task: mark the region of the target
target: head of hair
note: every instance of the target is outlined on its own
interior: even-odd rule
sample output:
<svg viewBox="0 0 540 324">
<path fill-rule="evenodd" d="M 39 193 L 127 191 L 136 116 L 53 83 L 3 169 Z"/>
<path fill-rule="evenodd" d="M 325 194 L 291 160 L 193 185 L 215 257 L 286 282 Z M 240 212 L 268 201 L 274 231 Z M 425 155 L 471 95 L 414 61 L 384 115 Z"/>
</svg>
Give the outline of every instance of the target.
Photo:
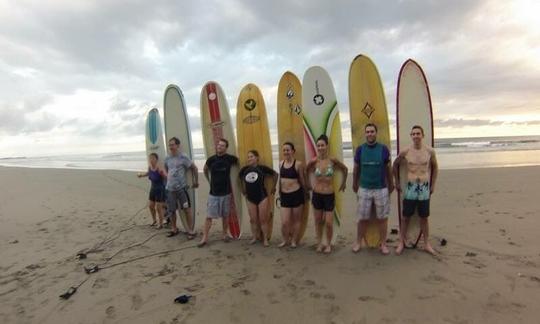
<svg viewBox="0 0 540 324">
<path fill-rule="evenodd" d="M 329 141 L 327 136 L 325 134 L 321 134 L 317 139 L 316 143 L 317 142 L 321 140 L 324 141 L 327 146 L 329 142 Z"/>
<path fill-rule="evenodd" d="M 250 150 L 249 149 L 248 154 L 250 153 L 254 155 L 255 157 L 259 158 L 259 154 L 257 150 Z"/>
<path fill-rule="evenodd" d="M 155 157 L 156 160 L 159 160 L 159 157 L 157 153 L 151 153 L 150 152 L 149 157 Z"/>
<path fill-rule="evenodd" d="M 412 131 L 412 130 L 417 129 L 419 129 L 421 132 L 422 136 L 424 136 L 424 132 L 423 128 L 419 125 L 414 125 L 411 129 L 411 133 Z"/>
<path fill-rule="evenodd" d="M 219 142 L 221 142 L 225 143 L 226 148 L 228 148 L 229 144 L 228 140 L 224 139 L 225 138 L 221 138 L 220 137 Z"/>
<path fill-rule="evenodd" d="M 285 142 L 281 145 L 283 146 L 287 145 L 290 146 L 291 150 L 294 151 L 295 151 L 295 148 L 293 143 L 288 141 L 286 142 Z"/>
<path fill-rule="evenodd" d="M 364 130 L 365 130 L 369 127 L 373 127 L 377 133 L 378 131 L 378 130 L 377 126 L 373 123 L 369 123 L 365 125 Z"/>
<path fill-rule="evenodd" d="M 174 141 L 174 142 L 176 145 L 180 145 L 180 141 L 177 137 L 173 137 L 169 139 L 169 142 Z"/>
</svg>

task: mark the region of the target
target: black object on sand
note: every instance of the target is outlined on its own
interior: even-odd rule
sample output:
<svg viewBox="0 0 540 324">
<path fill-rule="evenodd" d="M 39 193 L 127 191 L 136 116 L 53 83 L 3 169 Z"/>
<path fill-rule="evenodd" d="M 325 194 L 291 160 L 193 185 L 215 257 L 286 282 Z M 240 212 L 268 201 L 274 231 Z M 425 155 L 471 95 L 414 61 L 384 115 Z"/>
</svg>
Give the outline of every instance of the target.
<svg viewBox="0 0 540 324">
<path fill-rule="evenodd" d="M 442 246 L 446 246 L 447 242 L 447 240 L 443 238 L 442 240 L 441 238 L 440 245 Z"/>
<path fill-rule="evenodd" d="M 175 298 L 174 301 L 176 303 L 185 304 L 189 302 L 189 299 L 193 296 L 184 294 Z"/>
</svg>

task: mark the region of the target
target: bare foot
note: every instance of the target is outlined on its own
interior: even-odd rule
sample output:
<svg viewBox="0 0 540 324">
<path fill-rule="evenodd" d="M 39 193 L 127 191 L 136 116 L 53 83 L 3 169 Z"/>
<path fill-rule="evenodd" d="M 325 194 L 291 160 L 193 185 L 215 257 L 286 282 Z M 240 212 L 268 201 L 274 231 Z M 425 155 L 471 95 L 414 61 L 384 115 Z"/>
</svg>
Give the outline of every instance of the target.
<svg viewBox="0 0 540 324">
<path fill-rule="evenodd" d="M 324 253 L 327 254 L 331 253 L 332 249 L 331 251 L 331 245 L 329 245 L 324 248 Z"/>
<path fill-rule="evenodd" d="M 404 247 L 404 245 L 402 241 L 400 241 L 395 251 L 396 255 L 400 255 L 403 251 Z"/>
<path fill-rule="evenodd" d="M 430 243 L 427 243 L 424 248 L 425 251 L 433 255 L 436 255 L 437 254 L 435 250 L 432 247 Z"/>
<path fill-rule="evenodd" d="M 269 247 L 270 245 L 268 241 L 269 240 L 265 240 L 263 243 L 263 244 L 265 247 Z"/>
<path fill-rule="evenodd" d="M 317 253 L 321 253 L 323 250 L 324 246 L 321 244 L 320 243 L 317 247 L 316 251 Z"/>
<path fill-rule="evenodd" d="M 257 238 L 252 238 L 249 242 L 250 245 L 252 245 L 256 243 L 257 242 Z"/>
<path fill-rule="evenodd" d="M 290 245 L 291 248 L 295 249 L 297 247 L 297 243 L 293 241 Z"/>
<path fill-rule="evenodd" d="M 357 241 L 353 244 L 352 250 L 354 253 L 358 253 L 359 252 L 361 248 L 361 244 Z"/>
<path fill-rule="evenodd" d="M 387 244 L 381 244 L 380 248 L 380 252 L 384 255 L 388 255 L 390 252 L 387 246 L 385 245 Z"/>
<path fill-rule="evenodd" d="M 285 247 L 287 244 L 288 243 L 284 241 L 282 242 L 277 246 L 280 248 Z"/>
</svg>

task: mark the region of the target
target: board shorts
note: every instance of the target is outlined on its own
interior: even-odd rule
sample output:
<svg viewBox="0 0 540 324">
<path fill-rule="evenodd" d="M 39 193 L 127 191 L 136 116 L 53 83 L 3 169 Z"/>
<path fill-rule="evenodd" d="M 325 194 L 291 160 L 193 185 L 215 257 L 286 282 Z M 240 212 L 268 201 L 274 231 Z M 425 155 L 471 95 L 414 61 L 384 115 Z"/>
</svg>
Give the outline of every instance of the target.
<svg viewBox="0 0 540 324">
<path fill-rule="evenodd" d="M 387 218 L 390 212 L 390 199 L 388 191 L 388 188 L 375 189 L 371 189 L 359 188 L 357 196 L 358 196 L 357 213 L 357 221 L 367 220 L 371 218 L 372 211 L 372 207 L 374 204 L 376 218 L 380 220 Z"/>
<path fill-rule="evenodd" d="M 304 191 L 302 187 L 301 187 L 297 190 L 292 192 L 286 193 L 284 192 L 280 192 L 280 203 L 281 207 L 288 208 L 295 208 L 304 204 L 305 201 L 304 196 Z"/>
<path fill-rule="evenodd" d="M 207 218 L 213 218 L 211 219 L 220 218 L 224 218 L 229 216 L 231 208 L 231 193 L 223 196 L 217 196 L 209 195 L 207 203 Z"/>
<path fill-rule="evenodd" d="M 181 210 L 189 208 L 191 205 L 189 195 L 185 188 L 177 191 L 167 191 L 167 215 L 169 216 L 173 215 L 179 208 Z"/>
<path fill-rule="evenodd" d="M 327 211 L 329 212 L 334 210 L 335 206 L 335 195 L 334 193 L 328 194 L 323 194 L 315 192 L 313 192 L 312 197 L 312 204 L 315 209 L 320 210 Z"/>
<path fill-rule="evenodd" d="M 165 186 L 152 186 L 149 193 L 149 201 L 156 202 L 164 202 L 166 197 L 165 191 Z"/>
<path fill-rule="evenodd" d="M 411 217 L 418 210 L 418 216 L 424 218 L 428 217 L 430 213 L 430 187 L 429 182 L 408 182 L 404 192 L 403 207 L 402 213 L 404 217 Z"/>
</svg>

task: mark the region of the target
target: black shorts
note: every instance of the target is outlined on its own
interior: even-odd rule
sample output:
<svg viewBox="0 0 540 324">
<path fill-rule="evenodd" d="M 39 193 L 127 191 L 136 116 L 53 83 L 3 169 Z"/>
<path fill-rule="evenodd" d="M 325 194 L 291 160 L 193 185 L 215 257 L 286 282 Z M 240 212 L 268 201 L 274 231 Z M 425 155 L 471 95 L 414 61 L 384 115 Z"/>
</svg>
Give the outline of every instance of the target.
<svg viewBox="0 0 540 324">
<path fill-rule="evenodd" d="M 156 202 L 164 202 L 165 200 L 165 187 L 163 186 L 159 186 L 161 187 L 151 187 L 149 194 L 149 201 Z"/>
<path fill-rule="evenodd" d="M 323 194 L 315 192 L 313 192 L 312 197 L 312 204 L 315 209 L 327 211 L 333 211 L 335 207 L 335 195 L 334 193 L 328 194 Z"/>
<path fill-rule="evenodd" d="M 411 217 L 414 213 L 416 209 L 418 212 L 418 216 L 423 218 L 427 218 L 429 216 L 430 212 L 430 200 L 412 200 L 404 199 L 403 202 L 403 208 L 402 213 L 404 217 Z"/>
<path fill-rule="evenodd" d="M 299 189 L 293 192 L 286 193 L 284 192 L 280 192 L 280 201 L 281 207 L 290 208 L 294 208 L 304 204 L 305 200 L 304 197 L 304 192 L 303 188 L 300 187 Z"/>
</svg>

